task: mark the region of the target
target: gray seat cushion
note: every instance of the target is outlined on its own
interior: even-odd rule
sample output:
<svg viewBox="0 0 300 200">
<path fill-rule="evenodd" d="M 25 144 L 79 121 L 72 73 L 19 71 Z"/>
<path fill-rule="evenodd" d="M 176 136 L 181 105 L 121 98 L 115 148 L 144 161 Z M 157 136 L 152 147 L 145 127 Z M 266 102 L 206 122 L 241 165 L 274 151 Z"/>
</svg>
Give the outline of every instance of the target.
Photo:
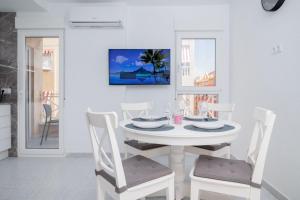
<svg viewBox="0 0 300 200">
<path fill-rule="evenodd" d="M 252 168 L 250 164 L 244 161 L 240 160 L 233 160 L 215 157 L 205 156 L 207 155 L 201 155 L 197 160 L 194 172 L 194 176 L 199 177 L 232 182 L 240 183 L 249 185 L 253 185 L 251 183 L 252 172 Z"/>
<path fill-rule="evenodd" d="M 212 145 L 208 145 L 196 146 L 194 147 L 200 148 L 211 151 L 216 151 L 223 148 L 227 146 L 230 146 L 230 143 L 221 143 L 223 144 Z"/>
<path fill-rule="evenodd" d="M 167 175 L 172 174 L 172 170 L 165 166 L 159 163 L 147 158 L 140 155 L 135 156 L 122 161 L 127 185 L 127 189 L 149 181 L 162 177 Z M 98 173 L 98 174 L 102 176 L 109 182 L 116 187 L 116 192 L 121 192 L 126 190 L 126 188 L 117 188 L 115 178 L 111 176 L 104 171 L 103 170 Z"/>
<path fill-rule="evenodd" d="M 166 146 L 167 145 L 156 144 L 146 143 L 140 142 L 136 140 L 126 140 L 128 141 L 124 141 L 124 143 L 132 147 L 143 151 L 148 150 L 154 149 Z"/>
</svg>

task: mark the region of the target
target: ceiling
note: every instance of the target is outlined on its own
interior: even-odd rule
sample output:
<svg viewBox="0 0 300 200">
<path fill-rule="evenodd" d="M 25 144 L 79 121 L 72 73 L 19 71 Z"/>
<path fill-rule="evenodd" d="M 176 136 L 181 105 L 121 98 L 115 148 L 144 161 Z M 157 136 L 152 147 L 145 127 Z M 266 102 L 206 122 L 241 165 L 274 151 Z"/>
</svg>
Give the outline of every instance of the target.
<svg viewBox="0 0 300 200">
<path fill-rule="evenodd" d="M 167 5 L 176 5 L 180 4 L 180 5 L 199 4 L 218 4 L 231 1 L 229 0 L 47 0 L 48 2 L 63 3 L 115 3 L 124 2 L 130 4 L 134 4 L 153 5 L 162 5 L 160 4 Z"/>
<path fill-rule="evenodd" d="M 33 0 L 0 0 L 0 12 L 7 12 L 28 11 L 44 11 L 46 10 L 35 1 Z"/>
<path fill-rule="evenodd" d="M 126 3 L 132 5 L 148 5 L 146 6 L 155 5 L 184 5 L 207 4 L 222 4 L 230 2 L 232 0 L 0 0 L 0 12 L 37 12 L 46 11 L 47 5 L 52 4 L 74 4 L 78 3 L 82 4 L 105 3 Z"/>
</svg>

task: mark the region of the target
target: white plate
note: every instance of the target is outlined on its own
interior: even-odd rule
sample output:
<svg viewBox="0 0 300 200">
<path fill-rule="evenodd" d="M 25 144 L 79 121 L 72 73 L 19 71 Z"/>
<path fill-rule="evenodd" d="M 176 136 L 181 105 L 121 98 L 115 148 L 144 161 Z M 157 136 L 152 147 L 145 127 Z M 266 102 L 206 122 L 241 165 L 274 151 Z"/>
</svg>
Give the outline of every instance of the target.
<svg viewBox="0 0 300 200">
<path fill-rule="evenodd" d="M 189 115 L 191 116 L 186 116 L 187 119 L 196 120 L 203 119 L 205 118 L 199 115 Z"/>
<path fill-rule="evenodd" d="M 218 129 L 224 127 L 225 124 L 223 122 L 219 121 L 215 121 L 213 122 L 196 122 L 192 123 L 192 125 L 199 128 L 208 129 Z"/>
<path fill-rule="evenodd" d="M 148 121 L 144 122 L 136 121 L 132 121 L 132 124 L 137 127 L 142 128 L 158 128 L 169 123 L 167 122 L 169 121 L 165 120 L 163 121 Z"/>
<path fill-rule="evenodd" d="M 162 118 L 162 116 L 148 115 L 149 116 L 144 116 L 138 117 L 145 120 L 152 120 L 150 119 L 154 120 L 152 119 L 158 119 Z"/>
</svg>

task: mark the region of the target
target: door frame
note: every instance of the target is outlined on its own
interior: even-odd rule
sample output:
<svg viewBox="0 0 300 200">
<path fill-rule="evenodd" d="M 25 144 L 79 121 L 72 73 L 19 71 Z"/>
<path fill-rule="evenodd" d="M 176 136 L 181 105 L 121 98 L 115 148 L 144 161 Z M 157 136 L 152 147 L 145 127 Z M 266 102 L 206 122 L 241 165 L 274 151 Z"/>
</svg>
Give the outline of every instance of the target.
<svg viewBox="0 0 300 200">
<path fill-rule="evenodd" d="M 18 94 L 18 136 L 17 140 L 18 148 L 18 156 L 23 157 L 33 157 L 37 156 L 44 157 L 59 156 L 57 157 L 65 156 L 64 145 L 64 113 L 65 89 L 64 56 L 64 29 L 25 29 L 23 30 L 18 30 Z M 59 37 L 59 88 L 60 92 L 59 107 L 59 149 L 26 149 L 26 85 L 26 49 L 25 38 L 28 37 Z"/>
</svg>

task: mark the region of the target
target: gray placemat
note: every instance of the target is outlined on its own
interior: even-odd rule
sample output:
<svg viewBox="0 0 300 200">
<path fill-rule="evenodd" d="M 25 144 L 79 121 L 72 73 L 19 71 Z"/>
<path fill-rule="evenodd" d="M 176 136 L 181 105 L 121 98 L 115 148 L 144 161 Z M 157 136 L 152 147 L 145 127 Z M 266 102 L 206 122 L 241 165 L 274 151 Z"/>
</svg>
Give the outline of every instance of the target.
<svg viewBox="0 0 300 200">
<path fill-rule="evenodd" d="M 203 122 L 214 122 L 219 120 L 217 119 L 210 118 L 200 119 L 193 119 L 186 117 L 184 117 L 184 120 L 190 121 Z"/>
<path fill-rule="evenodd" d="M 162 117 L 158 118 L 149 119 L 141 118 L 136 118 L 130 119 L 133 121 L 144 122 L 148 122 L 163 121 L 168 120 L 168 118 L 166 117 Z"/>
<path fill-rule="evenodd" d="M 169 125 L 165 125 L 157 128 L 141 128 L 134 126 L 132 123 L 130 124 L 125 125 L 125 127 L 135 130 L 148 131 L 168 131 L 174 129 L 174 126 Z"/>
<path fill-rule="evenodd" d="M 192 125 L 188 125 L 184 126 L 184 128 L 191 131 L 202 132 L 223 132 L 227 131 L 232 130 L 236 127 L 229 125 L 227 125 L 225 123 L 224 127 L 216 129 L 209 129 L 199 128 Z"/>
</svg>

